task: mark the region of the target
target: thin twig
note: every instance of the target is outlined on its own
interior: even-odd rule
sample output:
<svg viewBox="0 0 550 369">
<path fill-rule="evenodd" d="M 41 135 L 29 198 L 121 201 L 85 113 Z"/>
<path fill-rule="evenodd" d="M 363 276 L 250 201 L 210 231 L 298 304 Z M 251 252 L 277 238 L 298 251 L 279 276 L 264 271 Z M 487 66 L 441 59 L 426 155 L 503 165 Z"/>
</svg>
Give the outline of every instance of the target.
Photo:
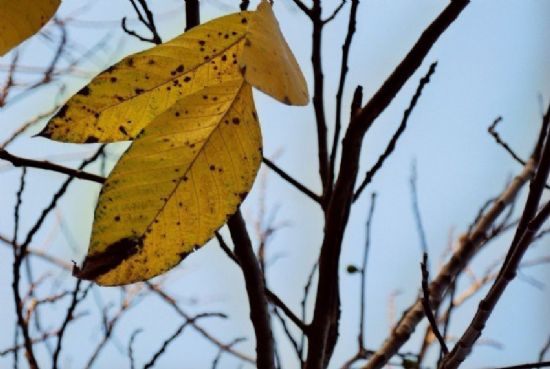
<svg viewBox="0 0 550 369">
<path fill-rule="evenodd" d="M 398 140 L 405 130 L 407 126 L 408 120 L 421 95 L 424 86 L 429 83 L 431 77 L 435 71 L 437 65 L 437 61 L 431 64 L 427 73 L 424 77 L 420 79 L 418 86 L 415 93 L 412 98 L 408 107 L 404 112 L 402 120 L 398 128 L 390 140 L 383 153 L 379 157 L 377 161 L 373 166 L 366 174 L 362 182 L 356 191 L 353 200 L 356 201 L 369 183 L 371 182 L 375 175 L 382 167 L 387 158 L 392 154 L 396 146 Z"/>
<path fill-rule="evenodd" d="M 356 29 L 356 22 L 359 0 L 352 0 L 348 24 L 347 33 L 342 48 L 342 54 L 340 74 L 339 83 L 336 96 L 335 128 L 330 156 L 329 180 L 331 184 L 334 180 L 334 175 L 336 156 L 338 149 L 341 127 L 343 95 L 348 69 L 348 62 L 351 45 Z M 361 87 L 354 95 L 353 103 L 358 99 L 354 96 L 362 93 L 362 89 Z M 342 1 L 341 6 L 346 2 Z M 352 114 L 355 109 L 352 108 Z M 359 105 L 362 103 L 359 100 Z"/>
<path fill-rule="evenodd" d="M 428 263 L 428 255 L 425 251 L 423 254 L 423 261 L 421 262 L 422 280 L 422 302 L 424 309 L 425 314 L 430 324 L 432 331 L 440 343 L 441 349 L 445 355 L 448 354 L 449 351 L 444 339 L 440 331 L 435 317 L 433 313 L 433 309 L 432 305 L 430 301 L 429 280 L 429 273 L 427 265 Z"/>
<path fill-rule="evenodd" d="M 140 2 L 139 3 L 145 14 L 145 18 L 142 13 L 142 12 L 138 7 L 135 0 L 129 0 L 135 11 L 138 17 L 138 20 L 152 33 L 152 37 L 145 37 L 138 34 L 134 31 L 128 29 L 126 24 L 127 18 L 123 16 L 121 23 L 122 29 L 128 34 L 139 39 L 139 40 L 156 44 L 161 44 L 162 42 L 155 25 L 153 13 L 150 10 L 147 4 L 146 0 L 136 0 Z"/>
<path fill-rule="evenodd" d="M 5 150 L 0 149 L 0 159 L 8 161 L 17 167 L 28 167 L 52 171 L 68 175 L 73 178 L 77 178 L 95 182 L 101 184 L 105 182 L 105 178 L 94 174 L 83 171 L 80 169 L 74 169 L 66 167 L 46 161 L 41 161 L 32 159 L 28 159 L 15 156 Z"/>
<path fill-rule="evenodd" d="M 321 204 L 321 197 L 313 192 L 289 175 L 270 160 L 264 157 L 262 160 L 262 162 L 276 173 L 282 178 L 292 185 L 301 192 L 316 202 Z"/>
<path fill-rule="evenodd" d="M 530 189 L 518 228 L 497 278 L 485 297 L 480 303 L 476 313 L 467 329 L 449 354 L 443 359 L 441 369 L 456 369 L 470 353 L 473 345 L 481 335 L 486 323 L 490 317 L 492 312 L 508 285 L 515 277 L 522 258 L 537 232 L 550 215 L 550 202 L 545 204 L 541 210 L 537 212 L 542 193 L 550 171 L 550 138 L 547 134 L 541 153 L 541 160 L 530 185 Z"/>
<path fill-rule="evenodd" d="M 525 161 L 520 158 L 511 148 L 506 142 L 502 140 L 500 136 L 496 130 L 497 125 L 502 121 L 502 117 L 498 116 L 488 128 L 488 131 L 498 144 L 504 148 L 512 157 L 515 160 L 522 165 L 525 165 Z"/>
<path fill-rule="evenodd" d="M 416 161 L 413 161 L 411 166 L 410 187 L 412 202 L 412 207 L 417 230 L 419 237 L 420 241 L 420 245 L 422 253 L 425 254 L 428 252 L 428 248 L 427 241 L 420 210 L 418 198 L 417 183 L 417 170 Z"/>
<path fill-rule="evenodd" d="M 331 15 L 324 20 L 322 22 L 325 24 L 329 23 L 336 18 L 336 17 L 342 9 L 345 4 L 347 0 L 341 0 L 340 4 L 335 8 Z"/>
<path fill-rule="evenodd" d="M 154 366 L 156 361 L 162 356 L 169 345 L 177 338 L 181 335 L 185 328 L 193 322 L 199 319 L 210 317 L 220 317 L 224 318 L 227 317 L 223 314 L 217 313 L 203 313 L 195 316 L 187 320 L 182 324 L 178 328 L 170 337 L 165 340 L 159 349 L 152 357 L 143 367 L 143 369 L 148 369 Z"/>
</svg>

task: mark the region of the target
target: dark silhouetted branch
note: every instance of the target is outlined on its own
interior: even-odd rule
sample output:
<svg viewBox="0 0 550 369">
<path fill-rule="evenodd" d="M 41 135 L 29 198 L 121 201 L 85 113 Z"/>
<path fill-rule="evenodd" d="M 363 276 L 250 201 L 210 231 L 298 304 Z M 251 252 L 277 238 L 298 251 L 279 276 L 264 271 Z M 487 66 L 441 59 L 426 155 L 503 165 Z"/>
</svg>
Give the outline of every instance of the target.
<svg viewBox="0 0 550 369">
<path fill-rule="evenodd" d="M 249 299 L 250 313 L 250 318 L 253 325 L 256 337 L 257 369 L 274 369 L 275 365 L 274 352 L 274 343 L 271 329 L 267 302 L 262 274 L 246 229 L 246 225 L 239 210 L 235 214 L 230 217 L 228 221 L 228 225 L 235 248 L 234 253 L 238 260 L 242 270 Z"/>
<path fill-rule="evenodd" d="M 354 202 L 358 199 L 361 193 L 372 180 L 377 172 L 381 169 L 385 161 L 393 152 L 396 146 L 398 140 L 405 130 L 407 126 L 408 120 L 421 95 L 424 86 L 429 83 L 431 77 L 435 71 L 437 65 L 437 61 L 431 64 L 427 73 L 420 81 L 415 93 L 412 98 L 408 108 L 404 112 L 402 120 L 397 130 L 390 140 L 382 155 L 378 159 L 371 169 L 367 172 L 362 182 L 359 186 L 354 196 Z"/>
<path fill-rule="evenodd" d="M 301 192 L 316 202 L 321 204 L 321 199 L 318 195 L 313 192 L 289 175 L 270 160 L 264 157 L 262 160 L 264 164 L 270 168 L 282 178 L 292 185 Z"/>
<path fill-rule="evenodd" d="M 186 23 L 185 32 L 196 26 L 200 24 L 200 7 L 199 0 L 185 0 L 186 18 Z"/>
<path fill-rule="evenodd" d="M 425 251 L 423 254 L 423 261 L 421 262 L 422 280 L 422 302 L 425 314 L 430 324 L 432 331 L 439 342 L 442 350 L 444 354 L 448 354 L 449 351 L 444 338 L 441 334 L 435 317 L 433 313 L 433 307 L 430 300 L 429 282 L 428 259 L 428 255 Z"/>
<path fill-rule="evenodd" d="M 105 178 L 94 174 L 83 171 L 79 169 L 74 169 L 55 164 L 47 161 L 42 161 L 17 157 L 2 149 L 0 149 L 0 159 L 8 161 L 17 167 L 28 167 L 52 171 L 68 175 L 72 177 L 96 182 L 101 184 L 105 182 Z"/>
<path fill-rule="evenodd" d="M 335 128 L 330 156 L 329 181 L 332 187 L 335 174 L 334 175 L 336 156 L 338 150 L 341 128 L 343 95 L 348 69 L 348 63 L 350 48 L 356 29 L 356 22 L 359 0 L 352 0 L 348 24 L 347 33 L 342 48 L 342 56 L 339 82 L 336 97 Z M 357 108 L 352 107 L 352 112 L 360 107 L 362 97 L 356 97 L 357 93 L 362 95 L 362 88 L 358 88 L 355 92 L 352 104 L 359 99 L 359 103 Z M 341 6 L 345 3 L 342 0 Z"/>
<path fill-rule="evenodd" d="M 134 31 L 128 29 L 126 22 L 126 17 L 122 17 L 121 25 L 124 31 L 128 34 L 139 39 L 139 40 L 156 44 L 161 44 L 162 42 L 155 25 L 153 13 L 150 10 L 147 4 L 146 0 L 129 0 L 133 7 L 137 15 L 140 22 L 152 33 L 152 37 L 145 37 L 138 34 Z M 142 14 L 142 10 L 140 10 L 136 3 L 138 1 L 142 9 L 144 14 Z"/>
</svg>

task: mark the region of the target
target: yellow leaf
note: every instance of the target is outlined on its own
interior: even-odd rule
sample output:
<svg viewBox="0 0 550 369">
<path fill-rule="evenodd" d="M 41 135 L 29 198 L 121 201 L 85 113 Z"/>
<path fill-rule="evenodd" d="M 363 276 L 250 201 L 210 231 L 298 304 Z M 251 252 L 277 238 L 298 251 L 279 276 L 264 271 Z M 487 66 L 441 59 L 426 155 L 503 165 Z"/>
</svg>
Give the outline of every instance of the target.
<svg viewBox="0 0 550 369">
<path fill-rule="evenodd" d="M 259 4 L 258 8 L 254 13 L 250 23 L 245 44 L 245 48 L 239 60 L 242 69 L 246 80 L 255 87 L 278 100 L 289 105 L 306 105 L 309 100 L 307 84 L 299 66 L 284 38 L 274 15 L 270 4 L 264 0 Z"/>
<path fill-rule="evenodd" d="M 94 280 L 103 285 L 120 285 L 148 279 L 172 268 L 196 248 L 206 243 L 236 209 L 251 188 L 261 161 L 261 135 L 252 97 L 251 86 L 238 74 L 235 79 L 207 87 L 183 98 L 151 122 L 136 139 L 118 163 L 103 187 L 96 210 L 89 252 L 81 269 L 74 274 L 81 278 Z"/>
<path fill-rule="evenodd" d="M 125 58 L 97 76 L 86 86 L 70 99 L 50 121 L 40 135 L 60 141 L 81 143 L 102 142 L 109 142 L 132 139 L 150 122 L 184 96 L 211 85 L 218 84 L 233 78 L 239 67 L 237 57 L 242 50 L 248 24 L 249 12 L 241 12 L 222 17 L 196 27 L 166 43 Z"/>
<path fill-rule="evenodd" d="M 40 135 L 59 141 L 82 143 L 109 142 L 132 139 L 157 116 L 183 97 L 205 87 L 226 81 L 238 73 L 243 73 L 248 82 L 262 91 L 285 103 L 293 105 L 305 105 L 308 101 L 307 84 L 295 59 L 284 39 L 269 4 L 263 1 L 255 12 L 242 12 L 219 18 L 194 28 L 171 41 L 148 50 L 125 58 L 93 79 L 91 83 L 71 98 L 50 121 Z"/>
<path fill-rule="evenodd" d="M 0 56 L 4 55 L 8 51 L 39 31 L 42 27 L 55 13 L 60 4 L 60 0 L 0 0 Z"/>
</svg>

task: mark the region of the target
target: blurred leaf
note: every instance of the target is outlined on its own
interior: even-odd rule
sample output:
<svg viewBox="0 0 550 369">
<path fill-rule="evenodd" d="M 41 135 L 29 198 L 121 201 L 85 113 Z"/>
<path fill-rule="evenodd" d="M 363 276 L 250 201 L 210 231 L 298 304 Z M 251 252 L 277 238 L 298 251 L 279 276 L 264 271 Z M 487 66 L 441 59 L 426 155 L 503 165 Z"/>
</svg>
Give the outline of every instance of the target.
<svg viewBox="0 0 550 369">
<path fill-rule="evenodd" d="M 266 1 L 262 1 L 251 20 L 243 53 L 239 60 L 246 80 L 255 87 L 283 103 L 290 105 L 306 105 L 309 100 L 307 84 L 299 66 L 292 52 L 289 48 L 282 34 L 270 4 Z"/>
<path fill-rule="evenodd" d="M 0 0 L 0 56 L 2 56 L 10 50 L 40 30 L 53 16 L 60 5 L 60 0 Z"/>
</svg>

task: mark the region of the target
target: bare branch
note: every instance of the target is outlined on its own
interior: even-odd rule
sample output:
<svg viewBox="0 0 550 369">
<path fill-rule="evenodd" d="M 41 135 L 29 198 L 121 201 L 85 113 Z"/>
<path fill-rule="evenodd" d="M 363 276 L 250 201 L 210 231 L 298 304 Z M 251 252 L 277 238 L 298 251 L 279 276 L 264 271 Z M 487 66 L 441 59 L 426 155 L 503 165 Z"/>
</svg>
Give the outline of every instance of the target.
<svg viewBox="0 0 550 369">
<path fill-rule="evenodd" d="M 46 161 L 42 161 L 30 159 L 22 158 L 13 155 L 3 149 L 0 149 L 0 159 L 8 161 L 17 167 L 28 167 L 52 171 L 68 175 L 72 177 L 92 181 L 101 184 L 105 182 L 105 178 L 94 174 L 83 171 L 80 169 L 74 169 L 66 167 Z"/>
<path fill-rule="evenodd" d="M 365 177 L 360 185 L 354 195 L 353 201 L 356 201 L 366 187 L 372 180 L 376 174 L 382 167 L 386 160 L 393 152 L 396 146 L 398 140 L 405 130 L 407 126 L 408 120 L 421 95 L 423 89 L 429 82 L 431 77 L 435 71 L 437 65 L 437 61 L 431 64 L 427 73 L 424 77 L 420 79 L 419 84 L 414 94 L 408 107 L 405 111 L 401 122 L 395 133 L 390 140 L 386 148 L 371 169 L 366 173 Z"/>
<path fill-rule="evenodd" d="M 289 175 L 270 160 L 264 157 L 262 160 L 264 164 L 270 168 L 282 178 L 292 185 L 301 192 L 316 202 L 320 204 L 321 202 L 321 197 L 313 192 Z"/>
<path fill-rule="evenodd" d="M 440 343 L 441 349 L 445 355 L 449 353 L 446 343 L 444 338 L 439 330 L 436 319 L 433 313 L 433 309 L 432 305 L 430 301 L 429 280 L 429 273 L 427 265 L 428 263 L 428 255 L 425 251 L 423 254 L 423 261 L 421 262 L 422 278 L 422 302 L 425 314 L 430 324 L 432 331 Z"/>
<path fill-rule="evenodd" d="M 260 268 L 252 247 L 252 245 L 246 229 L 246 225 L 239 210 L 234 215 L 229 218 L 228 225 L 235 248 L 235 255 L 239 261 L 242 270 L 249 299 L 250 313 L 250 318 L 255 331 L 256 339 L 257 365 L 258 369 L 274 369 L 275 365 L 274 356 L 274 343 L 270 323 L 264 284 Z"/>
</svg>

